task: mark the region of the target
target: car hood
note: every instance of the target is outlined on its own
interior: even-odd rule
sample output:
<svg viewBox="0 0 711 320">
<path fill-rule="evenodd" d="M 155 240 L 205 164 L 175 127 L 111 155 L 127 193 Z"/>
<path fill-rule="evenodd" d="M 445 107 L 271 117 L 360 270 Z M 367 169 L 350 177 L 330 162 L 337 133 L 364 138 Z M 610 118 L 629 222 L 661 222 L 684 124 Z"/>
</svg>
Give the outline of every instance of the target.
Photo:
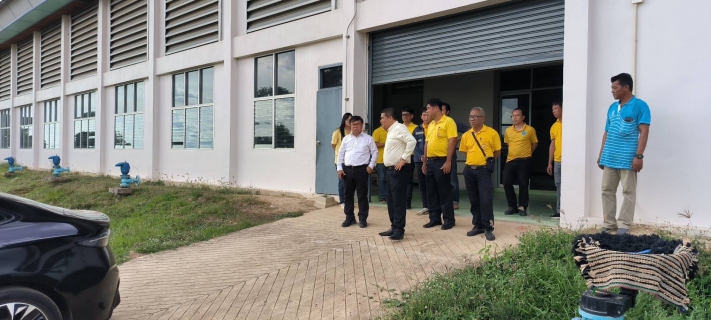
<svg viewBox="0 0 711 320">
<path fill-rule="evenodd" d="M 110 218 L 106 215 L 97 211 L 88 210 L 68 209 L 50 205 L 29 199 L 5 193 L 0 192 L 0 199 L 3 199 L 34 207 L 48 212 L 67 217 L 92 222 L 105 227 L 108 227 L 110 223 Z"/>
</svg>

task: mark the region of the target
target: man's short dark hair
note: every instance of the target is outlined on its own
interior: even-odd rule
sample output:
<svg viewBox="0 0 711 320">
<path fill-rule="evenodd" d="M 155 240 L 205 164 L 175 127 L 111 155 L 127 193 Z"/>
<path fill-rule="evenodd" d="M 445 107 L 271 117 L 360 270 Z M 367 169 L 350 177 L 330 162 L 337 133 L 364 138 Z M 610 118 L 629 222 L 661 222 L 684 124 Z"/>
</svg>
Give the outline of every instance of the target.
<svg viewBox="0 0 711 320">
<path fill-rule="evenodd" d="M 627 86 L 628 86 L 630 91 L 634 90 L 633 89 L 633 80 L 631 76 L 627 73 L 621 73 L 611 78 L 611 83 L 614 83 L 616 80 L 622 87 Z"/>
<path fill-rule="evenodd" d="M 412 107 L 406 106 L 404 108 L 403 106 L 402 112 L 406 112 L 411 114 L 414 115 L 414 109 Z"/>
<path fill-rule="evenodd" d="M 364 123 L 363 118 L 359 116 L 354 116 L 356 115 L 352 116 L 351 120 L 351 124 L 355 123 L 353 122 L 358 122 L 358 121 L 362 123 Z"/>
<path fill-rule="evenodd" d="M 440 99 L 436 98 L 432 98 L 428 100 L 427 105 L 430 105 L 437 108 L 441 110 L 442 108 L 442 102 Z"/>
<path fill-rule="evenodd" d="M 393 108 L 386 108 L 381 111 L 382 114 L 385 114 L 385 116 L 391 118 L 395 118 L 395 112 Z"/>
<path fill-rule="evenodd" d="M 551 105 L 552 106 L 556 106 L 556 105 L 560 107 L 561 110 L 563 107 L 562 102 L 560 101 L 553 101 Z"/>
<path fill-rule="evenodd" d="M 427 107 L 426 106 L 422 108 L 421 113 L 426 113 L 427 111 Z"/>
<path fill-rule="evenodd" d="M 525 118 L 525 114 L 523 110 L 524 109 L 518 108 L 517 108 L 513 110 L 511 114 L 514 115 L 512 114 L 516 111 L 520 111 L 523 117 L 524 116 Z"/>
<path fill-rule="evenodd" d="M 442 102 L 442 109 L 446 108 L 447 111 L 451 113 L 451 108 L 450 104 L 446 102 Z"/>
</svg>

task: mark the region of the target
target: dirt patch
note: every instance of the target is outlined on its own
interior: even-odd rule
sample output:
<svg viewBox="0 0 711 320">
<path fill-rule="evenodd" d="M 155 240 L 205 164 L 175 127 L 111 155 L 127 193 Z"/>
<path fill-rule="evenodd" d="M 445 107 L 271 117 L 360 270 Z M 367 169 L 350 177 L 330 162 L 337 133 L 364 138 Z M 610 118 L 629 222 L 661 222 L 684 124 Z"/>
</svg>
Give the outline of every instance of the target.
<svg viewBox="0 0 711 320">
<path fill-rule="evenodd" d="M 314 205 L 314 201 L 310 199 L 299 198 L 286 196 L 260 195 L 254 196 L 259 204 L 251 205 L 244 208 L 247 213 L 262 216 L 270 216 L 281 215 L 289 213 L 303 213 L 313 211 L 317 209 Z"/>
</svg>

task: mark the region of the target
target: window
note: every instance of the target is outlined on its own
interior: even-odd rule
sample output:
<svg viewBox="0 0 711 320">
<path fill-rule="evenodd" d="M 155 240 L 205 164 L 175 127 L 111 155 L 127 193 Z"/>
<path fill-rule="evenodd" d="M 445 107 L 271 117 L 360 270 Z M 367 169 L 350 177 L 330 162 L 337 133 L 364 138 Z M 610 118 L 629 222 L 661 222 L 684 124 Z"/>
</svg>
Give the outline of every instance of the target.
<svg viewBox="0 0 711 320">
<path fill-rule="evenodd" d="M 95 134 L 96 122 L 95 118 L 96 104 L 96 92 L 75 95 L 74 116 L 74 149 L 91 149 L 95 148 Z"/>
<path fill-rule="evenodd" d="M 116 87 L 115 116 L 115 134 L 114 145 L 115 149 L 143 149 L 144 108 L 144 82 L 138 82 Z"/>
<path fill-rule="evenodd" d="M 173 75 L 173 99 L 171 148 L 176 149 L 208 149 L 213 148 L 213 130 L 214 74 L 214 67 L 199 70 L 195 70 Z"/>
<path fill-rule="evenodd" d="M 44 102 L 44 149 L 59 149 L 59 143 L 61 135 L 59 127 L 59 113 L 58 104 L 59 100 L 52 100 Z"/>
<path fill-rule="evenodd" d="M 254 147 L 261 149 L 284 148 L 294 148 L 295 100 L 295 51 L 291 51 L 258 58 L 255 59 L 255 90 L 254 113 Z"/>
<path fill-rule="evenodd" d="M 10 109 L 6 109 L 4 110 L 0 110 L 0 149 L 10 149 Z"/>
<path fill-rule="evenodd" d="M 338 87 L 342 87 L 342 66 L 337 66 L 322 68 L 319 71 L 319 77 L 320 81 L 319 88 L 324 89 Z"/>
<path fill-rule="evenodd" d="M 32 149 L 33 127 L 33 114 L 32 105 L 28 106 L 20 107 L 20 149 Z"/>
</svg>

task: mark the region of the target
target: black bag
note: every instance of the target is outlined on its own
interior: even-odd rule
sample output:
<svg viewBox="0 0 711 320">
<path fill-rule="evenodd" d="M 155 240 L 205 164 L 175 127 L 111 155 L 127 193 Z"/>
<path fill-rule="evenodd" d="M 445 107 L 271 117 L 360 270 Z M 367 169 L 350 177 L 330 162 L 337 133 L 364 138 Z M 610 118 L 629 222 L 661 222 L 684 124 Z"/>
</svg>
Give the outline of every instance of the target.
<svg viewBox="0 0 711 320">
<path fill-rule="evenodd" d="M 487 170 L 490 174 L 494 172 L 494 158 L 492 157 L 487 157 L 485 152 L 479 142 L 477 137 L 473 131 L 472 130 L 472 134 L 475 141 L 486 159 L 486 166 Z"/>
</svg>

